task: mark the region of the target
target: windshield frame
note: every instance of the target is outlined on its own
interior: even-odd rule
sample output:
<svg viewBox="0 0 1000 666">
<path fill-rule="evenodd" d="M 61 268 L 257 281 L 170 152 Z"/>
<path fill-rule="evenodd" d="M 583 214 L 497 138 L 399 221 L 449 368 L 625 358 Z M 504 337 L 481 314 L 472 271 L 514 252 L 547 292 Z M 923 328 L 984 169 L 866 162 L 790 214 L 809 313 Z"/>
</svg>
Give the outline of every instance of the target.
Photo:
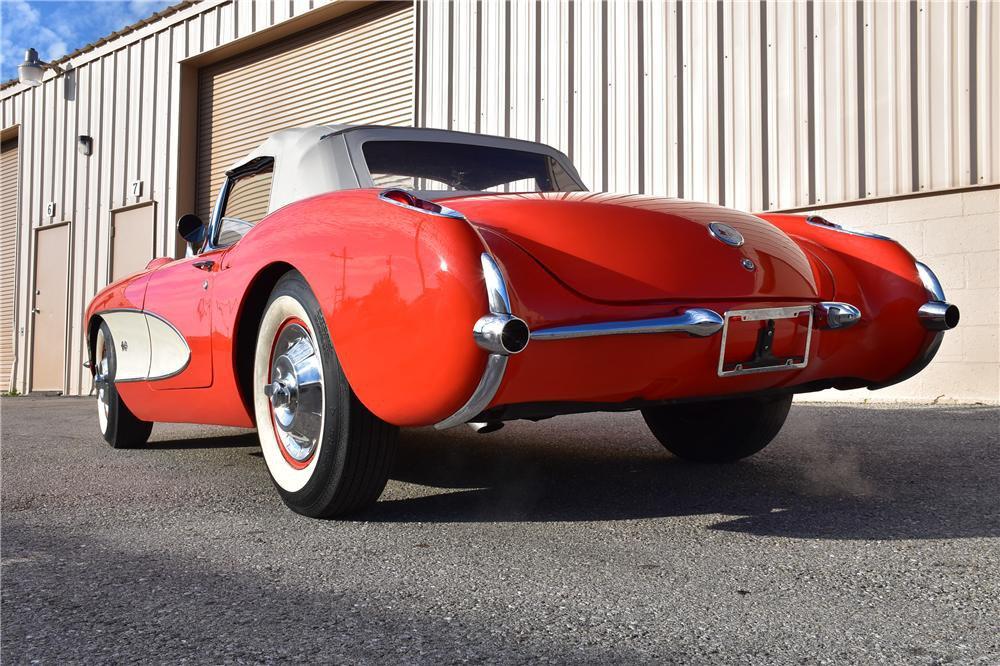
<svg viewBox="0 0 1000 666">
<path fill-rule="evenodd" d="M 345 129 L 341 133 L 346 143 L 351 162 L 360 187 L 365 188 L 376 187 L 369 171 L 364 155 L 364 145 L 369 142 L 382 141 L 394 141 L 448 143 L 489 147 L 538 154 L 555 160 L 578 187 L 580 191 L 587 191 L 586 187 L 572 163 L 565 154 L 549 146 L 535 142 L 485 135 L 445 130 L 398 127 L 358 127 Z M 460 193 L 453 190 L 429 190 L 444 196 L 453 196 Z"/>
</svg>

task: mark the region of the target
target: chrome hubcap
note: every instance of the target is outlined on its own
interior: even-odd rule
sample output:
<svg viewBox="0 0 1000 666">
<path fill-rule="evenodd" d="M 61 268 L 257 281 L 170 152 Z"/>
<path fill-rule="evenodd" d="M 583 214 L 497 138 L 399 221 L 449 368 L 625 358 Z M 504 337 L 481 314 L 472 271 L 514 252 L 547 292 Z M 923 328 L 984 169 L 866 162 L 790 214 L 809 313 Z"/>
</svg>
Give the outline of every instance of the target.
<svg viewBox="0 0 1000 666">
<path fill-rule="evenodd" d="M 273 348 L 269 377 L 270 383 L 264 385 L 263 390 L 269 400 L 277 438 L 287 457 L 298 464 L 308 460 L 316 450 L 323 427 L 323 389 L 321 360 L 311 337 L 306 329 L 298 323 L 290 323 L 280 330 Z"/>
</svg>

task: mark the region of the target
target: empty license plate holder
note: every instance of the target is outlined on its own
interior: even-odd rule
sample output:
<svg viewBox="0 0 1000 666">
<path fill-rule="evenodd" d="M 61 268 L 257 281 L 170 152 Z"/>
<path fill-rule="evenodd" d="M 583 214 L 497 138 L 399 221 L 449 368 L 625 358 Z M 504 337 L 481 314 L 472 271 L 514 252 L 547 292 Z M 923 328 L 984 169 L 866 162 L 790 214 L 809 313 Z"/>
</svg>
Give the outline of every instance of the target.
<svg viewBox="0 0 1000 666">
<path fill-rule="evenodd" d="M 811 304 L 787 307 L 739 310 L 725 312 L 718 368 L 718 376 L 723 377 L 806 368 L 808 362 L 814 318 L 814 312 Z M 771 355 L 768 335 L 773 336 L 775 320 L 795 319 L 807 315 L 806 331 L 803 350 L 799 353 L 780 357 Z M 730 325 L 732 321 L 741 322 L 768 322 L 761 330 L 753 358 L 742 362 L 726 362 L 727 341 L 729 341 Z"/>
</svg>

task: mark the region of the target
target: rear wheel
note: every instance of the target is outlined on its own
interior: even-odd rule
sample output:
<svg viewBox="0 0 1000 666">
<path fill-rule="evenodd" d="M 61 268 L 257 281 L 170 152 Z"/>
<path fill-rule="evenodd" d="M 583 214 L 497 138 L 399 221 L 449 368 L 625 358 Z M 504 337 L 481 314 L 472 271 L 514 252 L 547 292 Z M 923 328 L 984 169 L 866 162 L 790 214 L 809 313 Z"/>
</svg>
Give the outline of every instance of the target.
<svg viewBox="0 0 1000 666">
<path fill-rule="evenodd" d="M 642 414 L 651 431 L 664 447 L 677 456 L 686 460 L 705 463 L 729 463 L 753 455 L 767 446 L 783 427 L 792 402 L 792 395 L 732 399 L 658 406 L 643 409 Z"/>
<path fill-rule="evenodd" d="M 330 517 L 355 511 L 374 503 L 386 485 L 399 431 L 369 412 L 351 390 L 335 354 L 319 303 L 300 274 L 292 271 L 281 278 L 270 295 L 258 332 L 254 370 L 254 403 L 257 428 L 265 462 L 280 496 L 293 511 L 311 517 Z"/>
<path fill-rule="evenodd" d="M 97 395 L 99 427 L 106 441 L 114 448 L 133 448 L 145 444 L 151 433 L 153 424 L 137 418 L 120 398 L 114 380 L 116 373 L 116 349 L 110 330 L 106 323 L 102 322 L 97 333 L 94 350 L 95 370 L 95 387 Z"/>
</svg>

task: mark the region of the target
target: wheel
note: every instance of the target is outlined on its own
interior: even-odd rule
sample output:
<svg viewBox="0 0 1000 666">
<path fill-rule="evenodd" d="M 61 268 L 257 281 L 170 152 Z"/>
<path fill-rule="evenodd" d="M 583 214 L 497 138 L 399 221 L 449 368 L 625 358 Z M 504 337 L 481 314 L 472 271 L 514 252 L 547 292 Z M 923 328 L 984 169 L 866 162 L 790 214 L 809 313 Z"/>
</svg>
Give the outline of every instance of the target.
<svg viewBox="0 0 1000 666">
<path fill-rule="evenodd" d="M 659 406 L 642 409 L 642 414 L 652 433 L 668 451 L 685 460 L 706 463 L 730 463 L 754 454 L 766 447 L 782 428 L 792 403 L 792 395 L 719 400 Z"/>
<path fill-rule="evenodd" d="M 295 512 L 312 517 L 331 517 L 356 511 L 375 502 L 385 487 L 397 442 L 398 428 L 382 421 L 366 409 L 352 391 L 338 361 L 319 304 L 302 276 L 293 270 L 281 278 L 272 291 L 260 324 L 255 351 L 254 380 L 254 406 L 262 453 L 273 482 L 284 502 Z"/>
<path fill-rule="evenodd" d="M 105 440 L 114 448 L 118 449 L 139 447 L 146 443 L 150 435 L 153 424 L 137 418 L 120 398 L 114 380 L 116 373 L 116 348 L 109 328 L 106 323 L 102 322 L 97 333 L 94 350 L 95 368 L 95 386 L 97 394 L 99 425 Z"/>
</svg>

